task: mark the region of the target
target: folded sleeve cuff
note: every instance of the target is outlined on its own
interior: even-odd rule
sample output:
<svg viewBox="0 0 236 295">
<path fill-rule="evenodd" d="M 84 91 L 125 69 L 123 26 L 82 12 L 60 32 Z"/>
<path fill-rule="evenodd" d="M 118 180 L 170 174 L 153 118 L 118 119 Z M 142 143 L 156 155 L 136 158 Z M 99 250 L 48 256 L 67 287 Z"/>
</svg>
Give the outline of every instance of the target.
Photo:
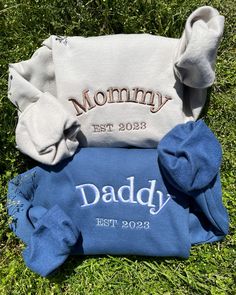
<svg viewBox="0 0 236 295">
<path fill-rule="evenodd" d="M 29 243 L 26 249 L 24 250 L 23 255 L 26 265 L 32 270 L 42 276 L 47 276 L 63 263 L 67 258 L 70 254 L 71 248 L 77 241 L 79 234 L 78 230 L 73 223 L 71 219 L 57 204 L 39 218 L 36 217 L 35 229 L 32 235 Z M 37 216 L 36 209 L 35 212 L 30 213 L 31 217 L 36 213 Z"/>
<path fill-rule="evenodd" d="M 32 201 L 34 193 L 34 181 L 36 173 L 36 168 L 26 172 L 16 177 L 9 182 L 8 188 L 7 203 L 7 207 L 8 213 L 11 218 L 10 227 L 15 234 L 26 244 L 29 242 L 31 234 L 33 233 L 34 227 L 28 215 L 29 210 L 32 206 Z"/>
<path fill-rule="evenodd" d="M 194 191 L 205 189 L 216 176 L 219 172 L 222 155 L 221 146 L 213 133 L 201 119 L 195 122 L 192 121 L 185 124 L 179 124 L 168 133 L 162 140 L 158 146 L 158 154 L 160 167 L 166 179 L 179 190 L 187 194 Z"/>
<path fill-rule="evenodd" d="M 187 20 L 183 34 L 180 40 L 175 59 L 174 70 L 181 82 L 190 87 L 197 88 L 206 88 L 213 84 L 215 77 L 215 72 L 214 70 L 216 57 L 218 46 L 222 36 L 224 27 L 224 17 L 220 15 L 216 9 L 208 6 L 204 6 L 199 8 L 192 13 Z"/>
<path fill-rule="evenodd" d="M 54 165 L 63 159 L 73 155 L 78 147 L 79 143 L 76 137 L 80 127 L 77 119 L 64 110 L 64 109 L 54 96 L 47 92 L 41 94 L 37 101 L 33 103 L 24 110 L 22 114 L 20 114 L 18 124 L 16 128 L 16 141 L 18 149 L 39 162 L 50 165 Z"/>
</svg>

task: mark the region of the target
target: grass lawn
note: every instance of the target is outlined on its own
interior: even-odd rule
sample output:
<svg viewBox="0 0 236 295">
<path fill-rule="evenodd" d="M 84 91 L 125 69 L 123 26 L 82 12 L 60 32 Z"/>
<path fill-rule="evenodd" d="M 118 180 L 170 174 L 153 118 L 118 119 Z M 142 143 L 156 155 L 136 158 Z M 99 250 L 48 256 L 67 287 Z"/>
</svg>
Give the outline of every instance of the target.
<svg viewBox="0 0 236 295">
<path fill-rule="evenodd" d="M 236 236 L 235 232 L 236 220 L 236 107 L 235 73 L 236 67 L 233 29 L 235 28 L 235 1 L 207 1 L 187 0 L 159 1 L 97 0 L 93 1 L 65 0 L 0 0 L 0 166 L 0 294 L 120 294 L 214 294 L 236 294 L 235 280 L 236 258 Z M 72 257 L 61 267 L 57 273 L 49 278 L 42 278 L 35 274 L 25 267 L 21 254 L 24 246 L 11 232 L 8 228 L 8 220 L 6 212 L 6 200 L 7 182 L 16 175 L 34 166 L 34 162 L 19 152 L 15 147 L 14 131 L 17 120 L 17 111 L 7 98 L 8 63 L 28 59 L 36 48 L 40 47 L 41 42 L 51 34 L 62 35 L 78 35 L 87 36 L 120 33 L 149 33 L 172 37 L 180 37 L 186 20 L 189 14 L 198 7 L 206 4 L 216 7 L 226 18 L 224 37 L 219 49 L 216 66 L 216 80 L 209 92 L 209 102 L 202 115 L 205 121 L 214 132 L 222 145 L 223 151 L 223 159 L 221 174 L 224 203 L 228 210 L 230 217 L 230 233 L 225 240 L 219 243 L 196 246 L 192 247 L 190 259 L 131 257 L 119 257 L 105 256 L 76 258 Z"/>
</svg>

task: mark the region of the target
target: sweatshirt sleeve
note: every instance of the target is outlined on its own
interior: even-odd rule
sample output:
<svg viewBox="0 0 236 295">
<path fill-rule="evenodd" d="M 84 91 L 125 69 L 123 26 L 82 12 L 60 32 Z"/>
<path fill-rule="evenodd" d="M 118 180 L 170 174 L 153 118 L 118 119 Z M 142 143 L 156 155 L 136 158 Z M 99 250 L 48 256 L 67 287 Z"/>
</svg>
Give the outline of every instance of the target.
<svg viewBox="0 0 236 295">
<path fill-rule="evenodd" d="M 29 242 L 31 234 L 33 233 L 34 228 L 33 224 L 29 218 L 28 214 L 29 210 L 32 206 L 32 202 L 34 194 L 34 188 L 33 190 L 34 184 L 35 175 L 36 170 L 30 170 L 16 177 L 10 181 L 8 186 L 7 205 L 8 213 L 11 218 L 10 228 L 23 242 L 27 244 Z"/>
<path fill-rule="evenodd" d="M 32 57 L 28 60 L 9 65 L 9 79 L 8 96 L 11 101 L 18 109 L 18 123 L 16 129 L 16 140 L 17 148 L 22 152 L 28 155 L 34 159 L 42 163 L 52 165 L 56 164 L 62 159 L 73 155 L 79 144 L 76 138 L 79 128 L 79 124 L 77 119 L 66 111 L 60 103 L 57 98 L 55 78 L 54 68 L 52 56 L 52 51 L 48 46 L 44 45 L 36 51 Z"/>
<path fill-rule="evenodd" d="M 215 70 L 214 72 L 217 50 L 223 33 L 224 25 L 224 17 L 220 15 L 216 9 L 208 6 L 204 6 L 195 10 L 189 17 L 186 22 L 185 29 L 179 42 L 175 58 L 174 70 L 178 78 L 186 85 L 193 88 L 207 88 L 213 84 L 215 77 Z"/>
<path fill-rule="evenodd" d="M 37 167 L 24 173 L 16 177 L 9 182 L 8 197 L 7 208 L 8 206 L 8 213 L 11 217 L 11 222 L 10 227 L 12 230 L 26 245 L 23 255 L 26 265 L 35 272 L 43 276 L 47 276 L 64 262 L 70 254 L 72 248 L 77 242 L 80 232 L 74 224 L 70 217 L 56 204 L 50 208 L 46 208 L 38 204 L 34 205 L 35 194 L 37 187 Z"/>
<path fill-rule="evenodd" d="M 217 241 L 223 238 L 228 233 L 228 217 L 227 212 L 222 203 L 222 195 L 219 172 L 220 168 L 222 154 L 220 145 L 214 135 L 202 120 L 194 122 L 189 122 L 185 124 L 180 124 L 173 129 L 163 138 L 158 147 L 158 161 L 164 178 L 174 187 L 178 190 L 184 193 L 184 196 L 189 198 L 190 206 L 190 236 L 192 244 Z"/>
<path fill-rule="evenodd" d="M 204 190 L 214 179 L 219 172 L 222 157 L 222 153 L 220 144 L 210 129 L 206 125 L 202 119 L 195 122 L 191 121 L 184 124 L 179 124 L 168 133 L 160 142 L 158 146 L 159 161 L 162 169 L 171 184 L 179 190 L 187 194 L 190 194 L 195 191 Z"/>
<path fill-rule="evenodd" d="M 72 248 L 76 243 L 79 236 L 79 231 L 73 223 L 70 217 L 57 205 L 48 210 L 40 206 L 30 209 L 29 215 L 35 227 L 26 249 L 24 250 L 23 255 L 26 265 L 32 270 L 42 276 L 47 276 L 57 268 L 64 263 L 64 262 L 70 254 Z"/>
</svg>

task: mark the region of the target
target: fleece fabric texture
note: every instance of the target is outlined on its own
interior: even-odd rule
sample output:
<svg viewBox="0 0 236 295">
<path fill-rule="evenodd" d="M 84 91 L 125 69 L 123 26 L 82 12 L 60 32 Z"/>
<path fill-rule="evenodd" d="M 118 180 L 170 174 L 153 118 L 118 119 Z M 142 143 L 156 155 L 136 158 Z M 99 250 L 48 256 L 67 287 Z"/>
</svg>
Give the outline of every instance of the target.
<svg viewBox="0 0 236 295">
<path fill-rule="evenodd" d="M 18 237 L 24 241 L 27 246 L 23 254 L 26 265 L 34 271 L 43 276 L 48 275 L 64 262 L 70 254 L 98 254 L 189 257 L 191 245 L 217 241 L 223 238 L 228 232 L 228 218 L 227 213 L 222 203 L 219 171 L 221 160 L 221 147 L 211 131 L 202 120 L 178 125 L 163 138 L 156 149 L 96 148 L 83 148 L 70 159 L 53 166 L 41 165 L 15 178 L 9 183 L 8 204 L 8 210 L 13 219 L 11 227 Z"/>
<path fill-rule="evenodd" d="M 49 164 L 56 164 L 61 160 L 74 154 L 78 146 L 99 147 L 132 147 L 154 148 L 164 135 L 176 125 L 197 119 L 206 99 L 206 90 L 213 82 L 215 78 L 214 66 L 218 46 L 223 33 L 224 17 L 220 15 L 216 9 L 208 6 L 197 8 L 188 18 L 183 33 L 180 39 L 169 38 L 147 34 L 123 34 L 94 37 L 70 37 L 50 36 L 29 60 L 10 64 L 9 86 L 8 97 L 16 105 L 19 111 L 19 118 L 16 130 L 16 142 L 19 150 L 42 163 Z"/>
</svg>

